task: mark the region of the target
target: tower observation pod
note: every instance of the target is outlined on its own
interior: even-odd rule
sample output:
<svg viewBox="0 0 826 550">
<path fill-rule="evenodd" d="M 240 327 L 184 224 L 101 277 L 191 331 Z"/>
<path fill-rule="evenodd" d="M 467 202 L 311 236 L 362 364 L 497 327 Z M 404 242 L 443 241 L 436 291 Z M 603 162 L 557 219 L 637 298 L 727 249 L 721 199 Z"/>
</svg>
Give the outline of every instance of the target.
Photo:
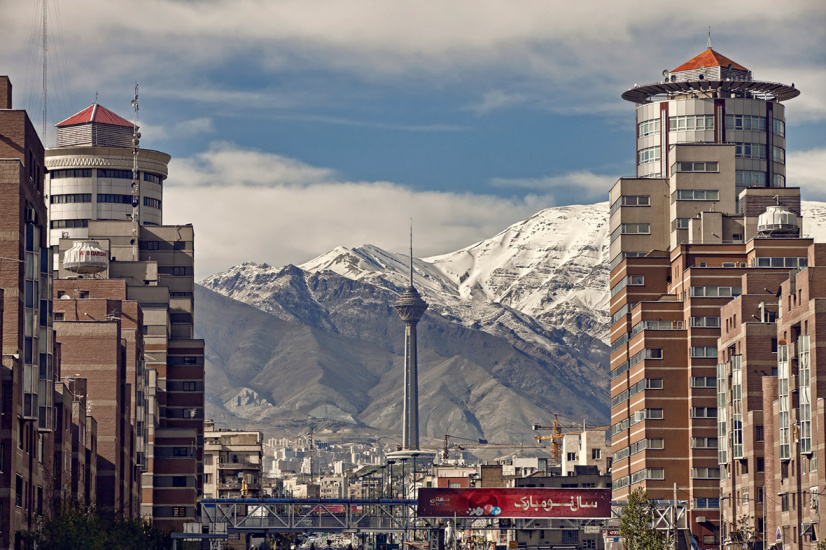
<svg viewBox="0 0 826 550">
<path fill-rule="evenodd" d="M 733 144 L 736 148 L 736 185 L 739 190 L 749 187 L 785 187 L 785 114 L 782 102 L 796 97 L 801 93 L 793 85 L 755 80 L 750 70 L 710 48 L 672 70 L 663 70 L 661 82 L 635 86 L 622 94 L 622 98 L 637 105 L 636 162 L 638 178 L 667 178 L 682 167 L 675 158 L 670 158 L 674 144 Z"/>
</svg>

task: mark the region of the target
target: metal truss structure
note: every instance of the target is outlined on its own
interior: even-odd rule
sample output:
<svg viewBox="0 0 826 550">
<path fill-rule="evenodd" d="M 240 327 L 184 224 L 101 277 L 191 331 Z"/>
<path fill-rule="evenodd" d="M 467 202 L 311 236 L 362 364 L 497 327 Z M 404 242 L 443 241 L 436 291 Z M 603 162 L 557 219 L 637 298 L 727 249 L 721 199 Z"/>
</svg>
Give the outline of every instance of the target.
<svg viewBox="0 0 826 550">
<path fill-rule="evenodd" d="M 417 501 L 408 499 L 357 500 L 285 499 L 206 499 L 201 502 L 201 525 L 209 526 L 224 524 L 228 532 L 260 533 L 277 532 L 402 532 L 416 529 L 429 528 L 416 517 Z"/>
<path fill-rule="evenodd" d="M 174 534 L 173 538 L 186 540 L 209 539 L 213 548 L 219 548 L 221 540 L 234 533 L 262 536 L 273 533 L 408 533 L 414 531 L 428 531 L 429 549 L 437 548 L 439 533 L 450 522 L 456 530 L 530 530 L 579 529 L 585 527 L 596 529 L 606 528 L 610 520 L 619 518 L 624 502 L 612 502 L 612 518 L 588 519 L 544 518 L 426 518 L 417 516 L 417 499 L 382 499 L 360 500 L 338 499 L 203 499 L 201 503 L 201 523 L 187 525 L 184 533 Z M 687 507 L 685 501 L 655 501 L 656 509 L 655 528 L 673 532 L 687 527 Z"/>
</svg>

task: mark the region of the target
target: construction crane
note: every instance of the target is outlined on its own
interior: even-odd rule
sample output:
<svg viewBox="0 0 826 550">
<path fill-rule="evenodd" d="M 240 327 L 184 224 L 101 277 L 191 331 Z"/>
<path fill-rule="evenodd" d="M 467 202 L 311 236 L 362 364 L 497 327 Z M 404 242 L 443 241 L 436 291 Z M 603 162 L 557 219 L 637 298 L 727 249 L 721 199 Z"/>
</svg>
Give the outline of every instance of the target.
<svg viewBox="0 0 826 550">
<path fill-rule="evenodd" d="M 450 438 L 463 440 L 471 443 L 464 443 L 454 444 L 457 450 L 484 449 L 493 448 L 544 449 L 543 445 L 510 444 L 500 443 L 490 443 L 485 439 L 469 439 L 447 434 L 444 435 L 444 443 L 442 453 L 442 458 L 446 461 L 449 457 Z"/>
<path fill-rule="evenodd" d="M 602 431 L 609 430 L 611 426 L 602 426 L 588 425 L 583 422 L 582 424 L 564 424 L 558 420 L 558 414 L 554 414 L 554 420 L 552 426 L 533 425 L 533 431 L 548 430 L 552 430 L 551 435 L 545 436 L 535 435 L 534 438 L 537 441 L 550 440 L 551 448 L 551 454 L 557 464 L 560 464 L 561 443 L 560 442 L 565 435 L 576 435 L 590 431 Z M 580 428 L 577 430 L 572 430 L 575 428 Z"/>
</svg>

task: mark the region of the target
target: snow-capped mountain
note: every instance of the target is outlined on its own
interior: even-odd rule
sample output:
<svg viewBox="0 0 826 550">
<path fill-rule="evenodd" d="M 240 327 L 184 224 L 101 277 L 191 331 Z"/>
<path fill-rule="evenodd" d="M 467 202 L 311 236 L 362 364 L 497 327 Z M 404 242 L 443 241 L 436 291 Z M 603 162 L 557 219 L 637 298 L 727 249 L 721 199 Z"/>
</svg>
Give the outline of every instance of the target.
<svg viewBox="0 0 826 550">
<path fill-rule="evenodd" d="M 490 238 L 449 254 L 413 260 L 413 282 L 430 306 L 420 325 L 420 395 L 424 436 L 439 437 L 446 433 L 499 441 L 529 441 L 531 423 L 550 423 L 554 412 L 571 419 L 604 424 L 608 419 L 608 204 L 548 208 Z M 353 249 L 338 247 L 300 266 L 275 267 L 246 263 L 205 279 L 199 292 L 196 328 L 208 345 L 208 385 L 213 416 L 234 415 L 263 422 L 300 423 L 309 416 L 320 422 L 380 436 L 396 429 L 400 421 L 402 326 L 391 306 L 410 278 L 409 256 L 366 245 Z M 826 238 L 826 204 L 803 202 L 804 233 L 820 241 Z M 239 302 L 259 310 L 263 315 L 240 309 Z M 261 327 L 273 325 L 270 333 L 262 334 Z M 250 329 L 249 317 L 257 319 Z"/>
</svg>

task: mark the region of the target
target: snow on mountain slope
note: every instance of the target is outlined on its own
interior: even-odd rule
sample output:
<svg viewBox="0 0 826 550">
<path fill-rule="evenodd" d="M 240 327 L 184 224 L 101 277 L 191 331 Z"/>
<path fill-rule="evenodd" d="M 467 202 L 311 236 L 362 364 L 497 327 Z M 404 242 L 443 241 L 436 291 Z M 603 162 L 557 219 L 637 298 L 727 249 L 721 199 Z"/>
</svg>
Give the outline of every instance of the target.
<svg viewBox="0 0 826 550">
<path fill-rule="evenodd" d="M 548 208 L 490 238 L 448 254 L 414 260 L 414 284 L 430 305 L 431 310 L 466 326 L 494 332 L 515 331 L 525 341 L 537 341 L 534 326 L 561 327 L 573 335 L 583 333 L 606 341 L 608 326 L 608 204 L 604 203 Z M 409 283 L 409 257 L 405 254 L 391 253 L 370 244 L 352 249 L 338 247 L 297 267 L 305 273 L 334 272 L 344 277 L 398 292 Z M 267 299 L 277 285 L 290 284 L 289 279 L 278 276 L 285 269 L 247 263 L 208 278 L 201 284 L 288 320 L 293 320 L 287 312 L 277 310 Z M 803 201 L 803 233 L 819 242 L 826 242 L 826 203 Z"/>
</svg>

